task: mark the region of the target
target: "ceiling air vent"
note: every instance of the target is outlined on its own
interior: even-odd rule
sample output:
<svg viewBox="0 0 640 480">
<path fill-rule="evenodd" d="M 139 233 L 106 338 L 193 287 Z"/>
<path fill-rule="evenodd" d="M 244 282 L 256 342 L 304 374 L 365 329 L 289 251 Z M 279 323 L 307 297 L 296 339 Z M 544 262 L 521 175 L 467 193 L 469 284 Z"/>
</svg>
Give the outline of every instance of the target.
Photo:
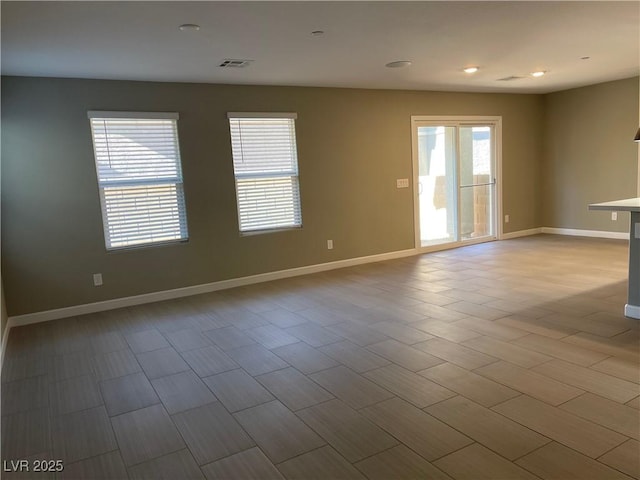
<svg viewBox="0 0 640 480">
<path fill-rule="evenodd" d="M 247 67 L 251 62 L 252 64 L 253 60 L 237 59 L 225 59 L 218 65 L 219 67 L 230 68 L 242 68 Z"/>
<path fill-rule="evenodd" d="M 513 81 L 518 80 L 523 78 L 525 77 L 519 76 L 510 76 L 502 78 L 496 80 L 499 81 Z"/>
</svg>

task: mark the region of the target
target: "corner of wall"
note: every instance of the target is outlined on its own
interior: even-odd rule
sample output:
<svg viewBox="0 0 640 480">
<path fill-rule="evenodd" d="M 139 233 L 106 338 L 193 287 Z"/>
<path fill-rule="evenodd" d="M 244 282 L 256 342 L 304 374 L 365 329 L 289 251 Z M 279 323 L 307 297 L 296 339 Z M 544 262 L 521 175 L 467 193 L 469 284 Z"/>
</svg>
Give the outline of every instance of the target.
<svg viewBox="0 0 640 480">
<path fill-rule="evenodd" d="M 640 142 L 638 142 L 637 147 L 637 190 L 636 192 L 639 198 L 640 196 Z M 640 75 L 638 78 L 638 119 L 639 131 L 640 129 Z"/>
<path fill-rule="evenodd" d="M 638 105 L 640 101 L 639 77 L 633 77 L 544 94 L 543 99 L 543 122 L 541 158 L 541 178 L 542 226 L 566 230 L 628 233 L 628 224 L 621 222 L 615 223 L 607 213 L 588 211 L 587 204 L 632 197 L 635 193 L 640 196 L 640 160 L 631 145 L 632 136 L 638 128 Z M 589 172 L 588 176 L 579 172 Z"/>
<path fill-rule="evenodd" d="M 9 325 L 4 293 L 1 274 L 0 275 L 0 371 L 1 371 L 5 354 L 9 332 Z"/>
</svg>

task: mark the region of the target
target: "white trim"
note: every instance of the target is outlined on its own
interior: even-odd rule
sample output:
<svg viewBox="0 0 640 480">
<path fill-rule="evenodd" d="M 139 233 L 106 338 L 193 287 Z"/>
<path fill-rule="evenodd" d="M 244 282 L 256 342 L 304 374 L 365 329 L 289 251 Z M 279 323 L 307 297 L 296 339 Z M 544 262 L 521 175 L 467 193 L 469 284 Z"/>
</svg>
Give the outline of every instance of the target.
<svg viewBox="0 0 640 480">
<path fill-rule="evenodd" d="M 421 243 L 419 197 L 419 151 L 417 129 L 415 116 L 411 116 L 410 124 L 412 161 L 412 168 L 413 206 L 414 220 L 413 224 L 414 234 L 414 248 L 421 248 Z"/>
<path fill-rule="evenodd" d="M 540 227 L 536 228 L 511 232 L 502 234 L 500 239 L 505 240 L 517 238 L 521 237 L 534 235 L 543 233 L 543 229 Z"/>
<path fill-rule="evenodd" d="M 496 122 L 501 121 L 502 116 L 480 115 L 411 115 L 411 121 L 417 121 L 436 122 L 439 126 L 443 125 L 448 126 L 455 126 L 459 124 L 473 124 L 471 125 L 483 124 L 487 122 Z"/>
<path fill-rule="evenodd" d="M 26 314 L 10 317 L 7 326 L 7 333 L 10 326 L 20 326 L 74 316 L 160 301 L 200 294 L 231 288 L 304 275 L 352 266 L 413 256 L 421 253 L 414 249 L 405 250 L 354 258 L 266 273 L 192 286 L 97 302 Z"/>
<path fill-rule="evenodd" d="M 230 119 L 233 118 L 282 118 L 297 119 L 297 113 L 293 112 L 228 112 L 226 117 Z"/>
<path fill-rule="evenodd" d="M 266 273 L 180 288 L 132 296 L 38 312 L 9 317 L 2 340 L 2 350 L 0 354 L 0 369 L 3 361 L 9 334 L 11 328 L 46 321 L 126 307 L 206 293 L 237 287 L 332 270 L 353 266 L 402 258 L 442 250 L 467 246 L 468 244 L 456 244 L 447 246 L 419 248 L 410 249 L 347 259 Z M 628 239 L 628 233 L 564 229 L 543 227 L 507 233 L 502 236 L 504 240 L 542 233 L 607 238 Z M 640 306 L 626 305 L 625 314 L 634 318 L 640 318 Z"/>
<path fill-rule="evenodd" d="M 625 304 L 625 316 L 627 317 L 636 319 L 640 320 L 640 306 L 633 305 L 629 304 Z"/>
<path fill-rule="evenodd" d="M 503 239 L 504 233 L 503 201 L 502 162 L 502 116 L 495 117 L 494 132 L 494 140 L 495 180 L 496 184 L 495 189 L 495 214 L 497 218 L 493 221 L 495 222 L 497 239 L 499 240 Z"/>
<path fill-rule="evenodd" d="M 576 236 L 597 238 L 620 239 L 629 240 L 629 233 L 591 230 L 574 229 L 547 227 L 542 227 L 542 233 L 549 234 Z"/>
<path fill-rule="evenodd" d="M 459 247 L 463 247 L 467 246 L 476 245 L 489 242 L 497 241 L 498 239 L 496 235 L 489 235 L 491 236 L 486 236 L 482 237 L 466 239 L 459 242 Z"/>
<path fill-rule="evenodd" d="M 455 242 L 451 242 L 420 247 L 417 249 L 420 254 L 425 254 L 447 250 L 455 249 L 470 246 L 496 241 L 498 240 L 496 236 L 488 236 L 475 239 L 473 239 Z"/>
<path fill-rule="evenodd" d="M 97 118 L 101 119 L 103 118 L 118 119 L 122 118 L 141 119 L 166 119 L 179 120 L 179 113 L 175 112 L 141 112 L 119 111 L 88 111 L 87 114 L 89 119 Z"/>
</svg>

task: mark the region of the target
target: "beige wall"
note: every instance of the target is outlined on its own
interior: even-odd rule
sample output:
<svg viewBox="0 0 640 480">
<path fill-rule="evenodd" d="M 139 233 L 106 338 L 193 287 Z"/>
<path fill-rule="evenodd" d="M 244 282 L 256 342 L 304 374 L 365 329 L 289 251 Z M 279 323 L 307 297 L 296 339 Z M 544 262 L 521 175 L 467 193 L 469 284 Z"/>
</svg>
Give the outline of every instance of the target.
<svg viewBox="0 0 640 480">
<path fill-rule="evenodd" d="M 611 212 L 593 212 L 586 209 L 589 203 L 635 197 L 638 171 L 638 152 L 636 144 L 632 141 L 638 126 L 638 77 L 545 95 L 543 178 L 542 184 L 543 226 L 560 228 L 629 232 L 629 218 L 627 213 L 619 214 L 617 221 L 611 221 Z"/>
<path fill-rule="evenodd" d="M 478 94 L 314 88 L 235 86 L 5 77 L 2 81 L 2 264 L 9 315 L 15 315 L 205 283 L 252 274 L 412 248 L 414 243 L 412 189 L 395 189 L 395 179 L 412 177 L 410 115 L 501 115 L 503 119 L 503 209 L 512 216 L 505 232 L 540 227 L 540 169 L 543 102 L 541 95 Z M 179 127 L 190 237 L 187 244 L 109 253 L 105 251 L 87 110 L 176 111 L 180 113 Z M 238 233 L 229 134 L 226 116 L 227 111 L 296 111 L 302 206 L 304 226 L 302 230 L 242 237 Z M 93 288 L 91 274 L 102 271 L 105 286 Z M 334 239 L 335 250 L 326 250 L 326 239 Z"/>
</svg>

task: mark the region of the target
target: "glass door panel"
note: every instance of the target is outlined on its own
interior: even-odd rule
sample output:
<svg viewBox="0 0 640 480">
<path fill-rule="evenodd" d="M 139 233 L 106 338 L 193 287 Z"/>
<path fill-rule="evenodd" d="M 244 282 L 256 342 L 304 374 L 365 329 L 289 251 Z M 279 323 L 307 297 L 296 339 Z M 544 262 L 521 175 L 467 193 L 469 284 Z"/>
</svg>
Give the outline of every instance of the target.
<svg viewBox="0 0 640 480">
<path fill-rule="evenodd" d="M 456 177 L 456 127 L 450 126 L 418 126 L 417 130 L 418 158 L 418 189 L 420 232 L 420 241 L 422 247 L 454 242 L 458 239 L 457 199 L 458 193 Z"/>
<path fill-rule="evenodd" d="M 460 197 L 461 227 L 461 240 L 473 240 L 485 237 L 490 237 L 494 236 L 492 225 L 492 188 L 488 185 L 481 185 L 461 188 Z"/>
<path fill-rule="evenodd" d="M 494 236 L 494 189 L 495 185 L 494 174 L 494 159 L 492 133 L 492 126 L 459 126 L 459 145 L 460 159 L 459 163 L 460 195 L 460 240 L 473 240 L 481 238 Z"/>
</svg>

